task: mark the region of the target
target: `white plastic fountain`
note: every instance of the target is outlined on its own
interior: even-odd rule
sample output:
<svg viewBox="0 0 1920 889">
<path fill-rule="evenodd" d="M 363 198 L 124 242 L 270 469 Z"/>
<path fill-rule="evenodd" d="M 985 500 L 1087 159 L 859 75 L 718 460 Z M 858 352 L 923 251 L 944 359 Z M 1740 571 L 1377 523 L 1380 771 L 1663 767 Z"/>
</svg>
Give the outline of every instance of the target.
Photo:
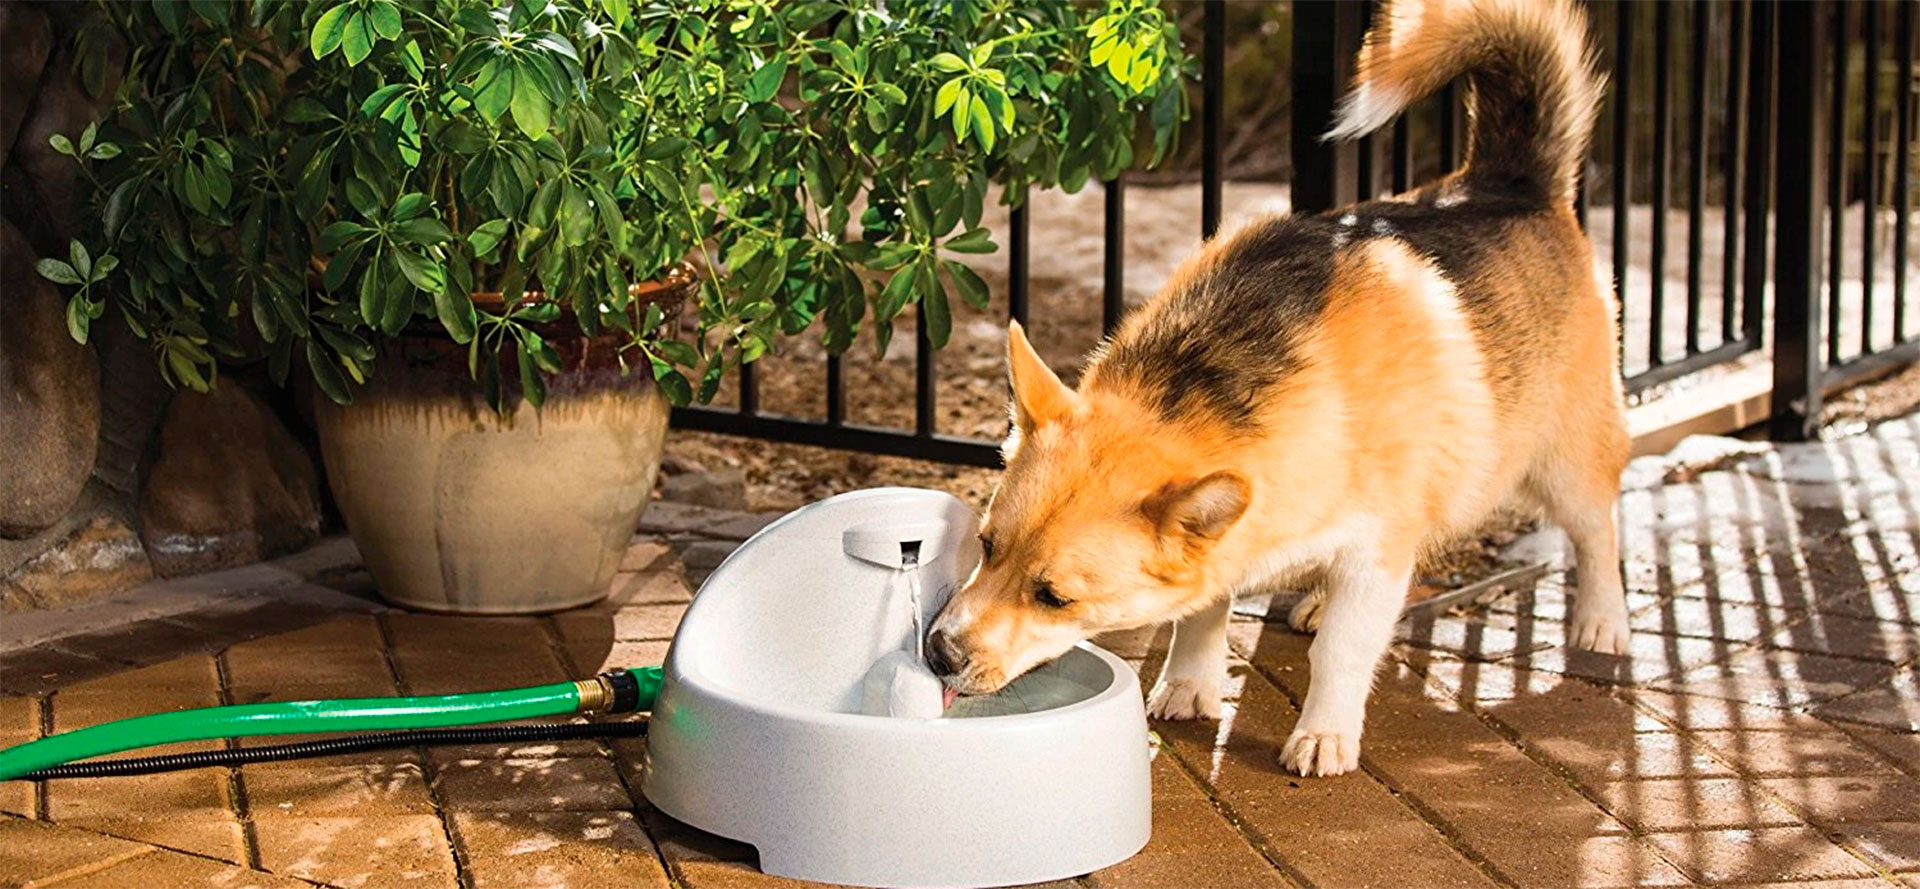
<svg viewBox="0 0 1920 889">
<path fill-rule="evenodd" d="M 984 886 L 1030 883 L 1081 875 L 1126 859 L 1143 847 L 1149 837 L 1151 796 L 1147 730 L 1137 677 L 1121 659 L 1085 643 L 992 696 L 960 699 L 940 717 L 880 716 L 863 682 L 875 664 L 899 652 L 918 652 L 921 632 L 979 560 L 974 516 L 964 503 L 940 491 L 885 487 L 835 497 L 786 515 L 750 539 L 711 575 L 687 610 L 666 660 L 664 685 L 653 709 L 643 789 L 650 802 L 669 815 L 704 830 L 756 846 L 762 871 L 782 877 L 881 887 Z M 894 694 L 913 696 L 904 677 L 893 684 Z"/>
</svg>

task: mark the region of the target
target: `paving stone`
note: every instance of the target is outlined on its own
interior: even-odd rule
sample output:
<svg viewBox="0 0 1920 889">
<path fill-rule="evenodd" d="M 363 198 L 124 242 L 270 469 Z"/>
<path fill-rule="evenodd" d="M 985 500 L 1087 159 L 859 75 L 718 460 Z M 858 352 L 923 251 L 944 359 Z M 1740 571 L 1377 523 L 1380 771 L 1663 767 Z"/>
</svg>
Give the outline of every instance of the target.
<svg viewBox="0 0 1920 889">
<path fill-rule="evenodd" d="M 1823 718 L 1866 724 L 1906 732 L 1920 731 L 1920 677 L 1911 668 L 1895 674 L 1885 681 L 1843 698 L 1826 703 L 1814 711 Z"/>
<path fill-rule="evenodd" d="M 1663 636 L 1637 632 L 1629 639 L 1628 654 L 1623 656 L 1605 655 L 1561 645 L 1536 651 L 1522 652 L 1505 662 L 1518 669 L 1533 670 L 1578 677 L 1597 682 L 1616 685 L 1645 684 L 1706 664 L 1729 657 L 1742 643 L 1724 640 Z"/>
<path fill-rule="evenodd" d="M 53 646 L 43 645 L 30 648 L 0 652 L 0 695 L 13 696 L 37 694 L 92 677 L 126 669 L 130 665 L 118 661 L 64 651 Z"/>
<path fill-rule="evenodd" d="M 217 668 L 213 658 L 206 655 L 191 655 L 146 667 L 131 669 L 62 687 L 51 700 L 54 732 L 63 732 L 101 723 L 148 714 L 216 706 L 222 702 Z M 157 747 L 153 752 L 164 753 L 211 749 L 219 744 L 215 740 Z"/>
<path fill-rule="evenodd" d="M 346 614 L 306 627 L 276 634 L 269 637 L 236 645 L 229 650 L 229 655 L 235 652 L 255 649 L 284 655 L 291 652 L 306 653 L 346 649 L 354 651 L 383 650 L 385 643 L 378 618 L 369 614 Z"/>
<path fill-rule="evenodd" d="M 147 845 L 74 828 L 21 818 L 0 816 L 0 886 L 25 886 L 84 875 L 146 853 L 152 849 Z"/>
<path fill-rule="evenodd" d="M 1470 619 L 1421 612 L 1401 622 L 1396 628 L 1396 640 L 1402 644 L 1447 652 L 1463 659 L 1481 661 L 1501 661 L 1522 653 L 1546 649 L 1556 643 L 1535 631 L 1544 625 L 1527 622 L 1518 623 L 1503 615 L 1483 615 Z"/>
<path fill-rule="evenodd" d="M 627 808 L 630 804 L 628 793 L 612 763 L 601 756 L 515 759 L 464 759 L 440 764 L 433 786 L 445 809 L 461 811 L 601 811 Z"/>
<path fill-rule="evenodd" d="M 1865 822 L 1920 821 L 1920 780 L 1897 776 L 1798 776 L 1789 778 L 1761 779 L 1754 783 L 1787 802 L 1817 824 L 1828 825 Z"/>
<path fill-rule="evenodd" d="M 1678 694 L 1657 690 L 1633 689 L 1623 692 L 1631 701 L 1675 728 L 1688 731 L 1733 729 L 1762 731 L 1783 730 L 1824 731 L 1830 726 L 1810 716 L 1780 708 L 1712 697 Z"/>
<path fill-rule="evenodd" d="M 169 620 L 234 644 L 312 626 L 338 617 L 343 606 L 337 597 L 327 604 L 299 599 L 278 590 L 269 593 L 228 599 L 198 610 L 168 616 Z M 219 583 L 223 573 L 185 579 L 210 584 Z M 279 571 L 265 564 L 235 570 L 234 575 L 260 570 Z"/>
<path fill-rule="evenodd" d="M 498 647 L 475 647 L 468 650 L 406 649 L 394 651 L 393 661 L 408 693 L 418 695 L 445 694 L 492 689 L 514 688 L 565 681 L 572 678 L 542 633 L 536 646 L 531 640 L 524 644 Z M 479 652 L 488 653 L 485 657 L 476 657 Z"/>
<path fill-rule="evenodd" d="M 58 819 L 62 825 L 113 835 L 232 864 L 244 865 L 247 861 L 243 827 L 237 817 L 227 812 L 215 813 L 188 811 L 181 814 L 89 816 Z"/>
<path fill-rule="evenodd" d="M 1528 751 L 1549 760 L 1587 786 L 1625 779 L 1722 777 L 1736 774 L 1734 769 L 1711 754 L 1709 748 L 1686 736 L 1673 733 L 1639 732 L 1609 742 L 1576 737 L 1523 737 L 1522 742 Z"/>
<path fill-rule="evenodd" d="M 429 759 L 437 768 L 467 760 L 507 759 L 536 760 L 575 757 L 600 757 L 604 755 L 602 741 L 589 738 L 557 741 L 515 742 L 461 745 L 443 745 L 426 748 Z M 589 720 L 582 716 L 572 716 L 510 721 L 488 725 L 503 727 L 552 724 L 558 722 L 582 724 Z"/>
<path fill-rule="evenodd" d="M 291 889 L 313 886 L 308 882 L 225 864 L 189 855 L 159 850 L 136 856 L 99 870 L 41 885 L 63 889 L 126 889 L 131 886 L 146 889 Z"/>
<path fill-rule="evenodd" d="M 619 570 L 623 572 L 636 572 L 659 571 L 663 573 L 673 573 L 672 549 L 657 537 L 650 535 L 637 535 L 623 555 Z"/>
<path fill-rule="evenodd" d="M 1693 733 L 1693 737 L 1748 774 L 1763 776 L 1860 774 L 1881 774 L 1895 771 L 1883 759 L 1837 731 L 1801 731 L 1779 732 L 1716 730 Z"/>
<path fill-rule="evenodd" d="M 209 653 L 224 647 L 232 641 L 227 636 L 210 628 L 166 619 L 154 619 L 127 623 L 97 631 L 61 637 L 56 644 L 62 649 L 104 658 L 143 664 L 191 653 Z"/>
<path fill-rule="evenodd" d="M 0 815 L 10 814 L 30 818 L 35 817 L 37 813 L 37 793 L 35 784 L 22 781 L 0 782 Z M 0 736 L 0 749 L 24 742 L 29 739 Z"/>
<path fill-rule="evenodd" d="M 1244 826 L 1309 881 L 1325 885 L 1343 882 L 1388 885 L 1485 886 L 1488 879 L 1454 849 L 1447 839 L 1384 786 L 1363 773 L 1328 779 L 1304 779 L 1285 773 L 1278 764 L 1278 751 L 1298 716 L 1284 696 L 1258 676 L 1242 670 L 1229 679 L 1230 702 L 1220 723 L 1191 722 L 1161 724 L 1162 748 L 1201 775 L 1213 794 L 1228 804 Z M 1402 850 L 1392 857 L 1377 854 L 1381 847 Z"/>
<path fill-rule="evenodd" d="M 724 522 L 737 518 L 740 514 L 729 511 L 667 501 L 656 500 L 649 503 L 642 515 L 638 526 L 640 531 L 652 534 L 672 534 L 701 531 Z"/>
<path fill-rule="evenodd" d="M 455 862 L 440 819 L 432 815 L 396 815 L 307 817 L 266 814 L 255 816 L 254 829 L 260 849 L 261 865 L 271 872 L 351 889 L 372 889 L 389 886 L 446 887 L 456 885 Z"/>
<path fill-rule="evenodd" d="M 395 611 L 382 615 L 395 654 L 424 652 L 447 653 L 499 652 L 537 649 L 547 643 L 548 637 L 541 618 L 496 616 L 470 617 Z"/>
<path fill-rule="evenodd" d="M 1901 872 L 1920 871 L 1920 823 L 1880 823 L 1876 824 L 1849 824 L 1840 826 L 1839 832 L 1850 843 L 1863 851 L 1877 863 L 1892 871 Z"/>
<path fill-rule="evenodd" d="M 247 766 L 242 769 L 242 783 L 252 812 L 302 816 L 431 813 L 434 809 L 421 766 L 408 762 L 396 764 L 377 763 L 321 764 L 309 760 Z"/>
<path fill-rule="evenodd" d="M 611 582 L 607 603 L 614 606 L 637 605 L 683 604 L 691 601 L 693 593 L 682 572 L 675 570 L 648 570 L 644 571 L 623 571 L 616 574 Z"/>
<path fill-rule="evenodd" d="M 1809 616 L 1804 612 L 1771 606 L 1676 596 L 1631 613 L 1630 627 L 1634 632 L 1728 640 L 1745 642 L 1779 633 L 1790 633 Z"/>
<path fill-rule="evenodd" d="M 1720 662 L 1697 667 L 1671 680 L 1654 683 L 1653 687 L 1681 693 L 1723 698 L 1779 707 L 1795 707 L 1832 699 L 1884 680 L 1889 672 L 1886 666 L 1814 654 L 1755 650 L 1735 654 Z"/>
<path fill-rule="evenodd" d="M 1088 886 L 1119 889 L 1145 889 L 1201 886 L 1220 887 L 1290 887 L 1295 885 L 1263 858 L 1203 797 L 1156 799 L 1152 839 L 1138 855 L 1091 875 L 1085 880 Z M 1325 843 L 1336 844 L 1342 841 L 1337 837 L 1324 837 Z"/>
<path fill-rule="evenodd" d="M 28 696 L 0 697 L 0 734 L 38 734 L 40 727 L 40 698 Z"/>
<path fill-rule="evenodd" d="M 1920 774 L 1920 735 L 1908 733 L 1897 733 L 1861 726 L 1846 726 L 1849 735 L 1861 743 L 1872 748 L 1893 761 L 1896 765 L 1910 774 Z"/>
<path fill-rule="evenodd" d="M 1656 850 L 1639 838 L 1616 835 L 1558 838 L 1547 843 L 1522 831 L 1474 838 L 1474 845 L 1494 868 L 1522 889 L 1575 887 L 1683 886 L 1688 882 L 1684 875 L 1665 861 Z"/>
<path fill-rule="evenodd" d="M 473 889 L 520 889 L 598 886 L 665 887 L 670 884 L 651 840 L 628 811 L 594 812 L 517 812 L 457 813 L 453 816 L 466 856 Z"/>
<path fill-rule="evenodd" d="M 1748 780 L 1739 778 L 1685 778 L 1681 779 L 1644 779 L 1612 782 L 1595 787 L 1596 795 L 1606 804 L 1608 811 L 1636 830 L 1649 832 L 1725 828 L 1741 828 L 1801 825 L 1801 821 L 1795 814 L 1773 801 L 1768 794 Z"/>
<path fill-rule="evenodd" d="M 1762 880 L 1799 880 L 1874 876 L 1874 870 L 1807 826 L 1653 834 L 1646 838 L 1692 878 L 1703 883 L 1741 883 Z"/>
<path fill-rule="evenodd" d="M 1818 653 L 1896 664 L 1910 661 L 1920 654 L 1920 631 L 1911 625 L 1830 614 L 1816 614 L 1799 624 L 1783 628 L 1770 635 L 1769 644 L 1773 647 L 1787 650 Z"/>
<path fill-rule="evenodd" d="M 654 666 L 664 664 L 670 645 L 667 640 L 633 642 L 625 641 L 570 644 L 564 646 L 574 675 L 584 677 L 618 667 Z"/>
<path fill-rule="evenodd" d="M 49 818 L 57 822 L 80 819 L 190 818 L 224 817 L 233 807 L 227 772 L 221 769 L 195 769 L 135 776 L 65 779 L 46 783 Z"/>
<path fill-rule="evenodd" d="M 332 648 L 279 651 L 250 645 L 231 649 L 223 655 L 228 669 L 229 691 L 235 703 L 346 697 L 390 696 L 399 693 L 385 652 L 377 648 Z"/>
<path fill-rule="evenodd" d="M 701 529 L 700 533 L 734 541 L 744 541 L 785 514 L 780 512 L 762 512 L 741 515 Z"/>
<path fill-rule="evenodd" d="M 625 606 L 609 612 L 568 612 L 554 615 L 554 623 L 562 638 L 569 644 L 620 641 L 663 641 L 672 639 L 686 608 L 686 604 L 654 604 Z"/>
</svg>

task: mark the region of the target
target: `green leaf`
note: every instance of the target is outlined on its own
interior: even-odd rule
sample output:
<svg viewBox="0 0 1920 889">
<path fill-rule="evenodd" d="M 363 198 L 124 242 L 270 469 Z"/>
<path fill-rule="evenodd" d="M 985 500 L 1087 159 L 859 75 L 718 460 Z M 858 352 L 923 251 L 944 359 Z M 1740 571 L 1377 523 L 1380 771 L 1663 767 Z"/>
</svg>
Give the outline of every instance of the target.
<svg viewBox="0 0 1920 889">
<path fill-rule="evenodd" d="M 990 297 L 990 289 L 984 280 L 968 266 L 955 260 L 942 260 L 941 263 L 955 284 L 955 288 L 963 300 L 976 309 L 983 310 L 987 308 Z"/>
<path fill-rule="evenodd" d="M 398 335 L 412 317 L 414 301 L 414 290 L 407 285 L 412 281 L 389 276 L 387 284 L 381 321 L 378 326 L 381 331 L 389 335 Z"/>
<path fill-rule="evenodd" d="M 67 305 L 66 317 L 69 334 L 78 343 L 85 345 L 88 341 L 91 316 L 87 309 L 86 301 L 81 297 L 77 295 L 70 299 Z"/>
<path fill-rule="evenodd" d="M 373 260 L 362 272 L 358 297 L 361 318 L 370 326 L 378 327 L 383 315 L 382 291 L 380 279 L 381 263 L 381 254 L 376 250 Z"/>
<path fill-rule="evenodd" d="M 474 96 L 474 107 L 491 123 L 496 122 L 511 104 L 515 92 L 513 68 L 496 62 L 488 64 L 481 72 Z"/>
<path fill-rule="evenodd" d="M 954 77 L 942 84 L 937 91 L 934 112 L 936 116 L 943 116 L 952 108 L 961 92 L 964 84 L 964 78 Z"/>
<path fill-rule="evenodd" d="M 330 119 L 334 116 L 321 102 L 309 96 L 301 96 L 296 98 L 288 105 L 284 115 L 285 120 L 292 123 L 310 123 Z"/>
<path fill-rule="evenodd" d="M 82 280 L 91 280 L 93 264 L 90 253 L 81 241 L 74 239 L 69 243 L 69 262 Z"/>
<path fill-rule="evenodd" d="M 949 52 L 941 52 L 933 57 L 930 61 L 934 68 L 942 72 L 955 73 L 966 70 L 968 67 L 966 62 L 958 56 Z"/>
<path fill-rule="evenodd" d="M 376 37 L 368 17 L 364 13 L 354 12 L 348 20 L 340 44 L 344 57 L 350 66 L 356 66 L 369 55 Z"/>
<path fill-rule="evenodd" d="M 446 275 L 444 267 L 437 262 L 405 250 L 397 250 L 394 255 L 404 276 L 419 289 L 432 293 L 444 290 L 446 285 Z"/>
<path fill-rule="evenodd" d="M 382 209 L 379 197 L 368 183 L 357 176 L 352 176 L 345 181 L 344 190 L 350 204 L 364 217 L 370 219 L 379 219 Z"/>
<path fill-rule="evenodd" d="M 123 179 L 111 192 L 102 210 L 102 222 L 108 241 L 117 241 L 128 220 L 135 189 L 138 180 L 134 178 Z"/>
<path fill-rule="evenodd" d="M 658 161 L 674 157 L 682 153 L 690 143 L 684 138 L 677 136 L 665 136 L 649 144 L 641 153 L 642 159 Z"/>
<path fill-rule="evenodd" d="M 97 122 L 89 122 L 83 130 L 77 150 L 82 153 L 90 152 L 94 145 L 97 138 L 98 128 Z"/>
<path fill-rule="evenodd" d="M 363 362 L 371 362 L 375 357 L 375 350 L 373 346 L 360 337 L 346 331 L 326 325 L 316 325 L 314 331 L 334 350 L 342 355 Z"/>
<path fill-rule="evenodd" d="M 956 142 L 964 142 L 971 110 L 971 93 L 963 87 L 956 97 L 951 116 L 953 134 Z"/>
<path fill-rule="evenodd" d="M 765 102 L 771 100 L 777 93 L 785 78 L 788 64 L 784 54 L 777 54 L 763 65 L 750 76 L 746 93 L 749 102 Z"/>
<path fill-rule="evenodd" d="M 450 281 L 448 286 L 434 293 L 435 312 L 443 327 L 456 343 L 465 344 L 473 340 L 477 327 L 477 314 L 469 293 L 457 292 Z"/>
<path fill-rule="evenodd" d="M 83 280 L 73 267 L 66 262 L 52 258 L 42 258 L 35 262 L 35 269 L 42 277 L 59 284 L 74 285 L 82 284 Z"/>
<path fill-rule="evenodd" d="M 995 125 L 988 109 L 982 98 L 977 94 L 971 98 L 971 121 L 974 134 L 981 144 L 984 150 L 991 152 L 995 143 Z"/>
<path fill-rule="evenodd" d="M 418 192 L 410 192 L 402 196 L 396 201 L 388 217 L 395 221 L 407 220 L 419 216 L 429 208 L 430 200 L 426 194 Z"/>
<path fill-rule="evenodd" d="M 316 59 L 323 58 L 332 52 L 342 44 L 351 7 L 349 3 L 342 3 L 326 11 L 316 22 L 310 35 L 310 49 Z"/>
<path fill-rule="evenodd" d="M 692 389 L 685 377 L 666 361 L 651 355 L 649 357 L 654 378 L 672 404 L 684 405 L 692 401 Z"/>
<path fill-rule="evenodd" d="M 375 31 L 382 37 L 391 40 L 397 38 L 402 32 L 402 20 L 398 8 L 390 2 L 377 2 L 371 8 L 370 14 Z"/>
<path fill-rule="evenodd" d="M 351 394 L 340 372 L 328 355 L 326 349 L 316 340 L 308 340 L 306 344 L 306 357 L 316 385 L 328 398 L 338 404 L 344 405 L 351 403 Z"/>
<path fill-rule="evenodd" d="M 552 108 L 546 96 L 537 86 L 534 79 L 523 75 L 516 77 L 516 87 L 512 93 L 511 108 L 514 121 L 518 128 L 530 138 L 537 140 L 544 136 L 549 128 Z"/>
<path fill-rule="evenodd" d="M 991 232 L 985 228 L 976 228 L 953 238 L 942 244 L 943 248 L 954 252 L 970 254 L 984 254 L 996 252 L 997 247 L 991 240 Z"/>
<path fill-rule="evenodd" d="M 397 83 L 383 86 L 373 92 L 360 104 L 360 112 L 367 117 L 375 117 L 380 115 L 395 98 L 411 87 L 407 84 Z"/>
<path fill-rule="evenodd" d="M 424 246 L 432 246 L 451 240 L 455 237 L 453 232 L 443 223 L 431 217 L 421 217 L 408 220 L 395 227 L 395 232 L 412 244 Z"/>
<path fill-rule="evenodd" d="M 546 373 L 557 373 L 562 369 L 559 353 L 536 332 L 527 330 L 523 341 L 537 367 Z"/>
<path fill-rule="evenodd" d="M 367 231 L 367 227 L 354 222 L 342 220 L 332 223 L 322 230 L 316 242 L 316 249 L 322 253 L 335 253 L 349 238 Z"/>
<path fill-rule="evenodd" d="M 575 247 L 585 244 L 591 232 L 595 218 L 586 194 L 583 190 L 572 187 L 562 188 L 562 198 L 559 217 L 560 228 L 566 245 Z"/>
<path fill-rule="evenodd" d="M 516 354 L 523 398 L 537 408 L 543 405 L 546 397 L 546 388 L 544 380 L 534 367 L 533 362 L 524 342 L 516 344 Z"/>
<path fill-rule="evenodd" d="M 951 337 L 951 315 L 945 292 L 929 274 L 923 273 L 917 276 L 916 281 L 928 281 L 932 286 L 921 285 L 925 291 L 920 302 L 920 309 L 926 321 L 928 339 L 935 348 L 943 348 Z M 916 267 L 916 271 L 920 271 L 921 267 Z"/>
<path fill-rule="evenodd" d="M 72 157 L 77 157 L 78 153 L 71 141 L 65 134 L 55 133 L 48 138 L 49 145 L 58 153 Z"/>
<path fill-rule="evenodd" d="M 88 153 L 89 157 L 96 160 L 109 160 L 120 155 L 122 151 L 119 145 L 112 143 L 102 143 L 93 147 Z"/>
<path fill-rule="evenodd" d="M 467 237 L 467 241 L 476 256 L 483 257 L 490 256 L 507 235 L 509 223 L 505 218 L 497 218 L 483 223 L 474 229 Z"/>
</svg>

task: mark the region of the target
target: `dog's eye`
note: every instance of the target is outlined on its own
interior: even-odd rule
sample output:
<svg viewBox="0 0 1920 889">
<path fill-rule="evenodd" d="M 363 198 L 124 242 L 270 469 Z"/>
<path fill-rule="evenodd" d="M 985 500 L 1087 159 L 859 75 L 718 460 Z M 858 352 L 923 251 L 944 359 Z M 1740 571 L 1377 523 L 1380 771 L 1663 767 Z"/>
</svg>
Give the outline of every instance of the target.
<svg viewBox="0 0 1920 889">
<path fill-rule="evenodd" d="M 1058 595 L 1051 583 L 1044 581 L 1037 581 L 1034 593 L 1036 601 L 1047 607 L 1057 609 L 1065 608 L 1071 604 L 1071 600 L 1066 599 Z"/>
<path fill-rule="evenodd" d="M 978 539 L 982 549 L 983 561 L 989 561 L 993 558 L 994 550 L 993 538 L 991 536 L 983 535 Z"/>
</svg>

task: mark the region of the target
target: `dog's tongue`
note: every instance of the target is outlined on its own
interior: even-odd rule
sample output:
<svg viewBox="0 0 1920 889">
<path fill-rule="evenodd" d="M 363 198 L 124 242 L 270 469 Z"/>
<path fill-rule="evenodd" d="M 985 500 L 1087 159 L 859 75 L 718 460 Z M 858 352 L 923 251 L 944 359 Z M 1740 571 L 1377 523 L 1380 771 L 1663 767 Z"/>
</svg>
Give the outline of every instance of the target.
<svg viewBox="0 0 1920 889">
<path fill-rule="evenodd" d="M 958 691 L 949 686 L 943 688 L 942 708 L 945 709 L 951 706 L 959 695 Z"/>
</svg>

